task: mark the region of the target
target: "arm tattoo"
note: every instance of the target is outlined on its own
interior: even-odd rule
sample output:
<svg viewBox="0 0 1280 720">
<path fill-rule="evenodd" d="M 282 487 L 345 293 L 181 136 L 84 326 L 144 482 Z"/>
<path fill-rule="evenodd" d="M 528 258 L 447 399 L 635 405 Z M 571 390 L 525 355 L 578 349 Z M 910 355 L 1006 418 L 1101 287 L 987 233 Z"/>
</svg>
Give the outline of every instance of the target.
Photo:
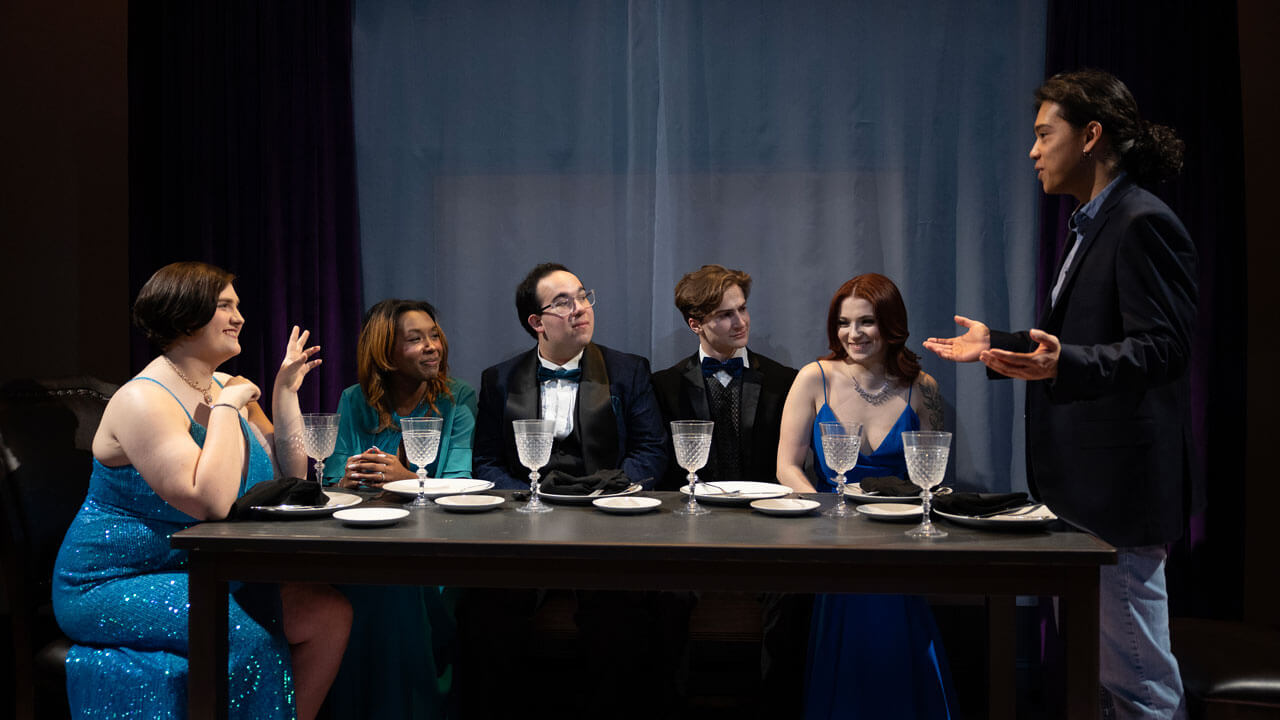
<svg viewBox="0 0 1280 720">
<path fill-rule="evenodd" d="M 921 383 L 922 399 L 922 408 L 933 430 L 942 430 L 944 421 L 944 404 L 937 385 L 936 381 L 926 381 Z"/>
</svg>

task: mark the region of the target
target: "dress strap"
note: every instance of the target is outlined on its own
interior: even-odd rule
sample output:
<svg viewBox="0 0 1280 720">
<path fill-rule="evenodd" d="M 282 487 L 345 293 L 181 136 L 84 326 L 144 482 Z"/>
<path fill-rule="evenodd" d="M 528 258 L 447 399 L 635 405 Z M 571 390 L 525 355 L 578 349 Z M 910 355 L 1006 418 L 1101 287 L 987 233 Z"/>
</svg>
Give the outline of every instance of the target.
<svg viewBox="0 0 1280 720">
<path fill-rule="evenodd" d="M 825 375 L 825 371 L 822 366 L 820 361 L 816 361 L 819 367 L 820 372 L 822 376 L 823 387 L 824 397 L 824 404 L 828 404 L 828 395 L 827 384 Z"/>
<path fill-rule="evenodd" d="M 158 385 L 171 395 L 183 410 L 191 423 L 195 424 L 194 419 L 181 401 L 167 386 L 152 378 L 144 376 L 139 376 L 134 379 L 143 380 L 148 380 Z"/>
<path fill-rule="evenodd" d="M 216 375 L 212 377 L 213 382 L 217 384 L 219 388 L 223 388 L 225 387 L 223 383 L 217 379 Z"/>
<path fill-rule="evenodd" d="M 907 405 L 910 406 L 911 402 L 912 393 L 914 388 L 914 381 L 909 385 L 907 401 Z"/>
</svg>

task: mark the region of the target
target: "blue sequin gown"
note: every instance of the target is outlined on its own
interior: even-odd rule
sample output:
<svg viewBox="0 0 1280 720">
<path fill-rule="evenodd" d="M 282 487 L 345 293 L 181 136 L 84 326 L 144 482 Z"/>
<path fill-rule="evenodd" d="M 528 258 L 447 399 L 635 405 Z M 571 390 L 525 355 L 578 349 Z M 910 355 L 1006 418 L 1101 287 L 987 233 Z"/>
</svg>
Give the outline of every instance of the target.
<svg viewBox="0 0 1280 720">
<path fill-rule="evenodd" d="M 927 602 L 916 595 L 815 595 L 805 683 L 805 718 L 877 719 L 886 718 L 929 720 L 953 717 L 956 705 L 944 648 Z M 850 483 L 866 478 L 891 475 L 906 477 L 906 467 L 901 432 L 919 429 L 919 420 L 909 401 L 905 409 L 880 445 L 869 455 L 860 452 L 857 467 L 845 476 Z M 827 467 L 823 453 L 818 423 L 839 420 L 827 403 L 824 371 L 824 401 L 813 424 L 815 458 L 832 492 L 836 474 Z"/>
<path fill-rule="evenodd" d="M 60 548 L 53 575 L 53 605 L 58 624 L 74 643 L 66 661 L 68 701 L 76 718 L 185 718 L 187 709 L 188 585 L 186 552 L 170 548 L 170 535 L 197 522 L 159 498 L 133 466 L 107 467 L 94 460 L 88 493 Z M 281 629 L 278 592 L 275 586 L 236 585 L 229 602 L 229 692 L 232 718 L 294 718 L 294 693 L 288 646 Z M 270 459 L 242 417 L 241 424 L 250 452 L 247 474 L 238 493 L 273 476 Z M 207 430 L 188 415 L 192 439 L 201 446 Z"/>
</svg>

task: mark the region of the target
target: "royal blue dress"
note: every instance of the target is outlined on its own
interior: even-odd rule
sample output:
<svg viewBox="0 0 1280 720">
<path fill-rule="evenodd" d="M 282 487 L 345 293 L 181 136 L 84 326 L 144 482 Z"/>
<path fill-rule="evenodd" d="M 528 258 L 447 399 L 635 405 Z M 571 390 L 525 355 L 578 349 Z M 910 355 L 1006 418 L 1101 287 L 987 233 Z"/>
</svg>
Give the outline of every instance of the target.
<svg viewBox="0 0 1280 720">
<path fill-rule="evenodd" d="M 875 719 L 886 718 L 929 720 L 953 717 L 956 706 L 949 668 L 940 637 L 927 602 L 916 595 L 815 595 L 805 685 L 805 718 Z M 906 465 L 901 432 L 919 429 L 919 419 L 910 405 L 910 390 L 906 407 L 879 447 L 869 454 L 859 453 L 858 465 L 845 477 L 849 482 L 890 475 L 906 477 Z M 827 403 L 825 374 L 823 370 L 824 400 L 813 425 L 815 459 L 828 483 L 827 491 L 835 491 L 835 473 L 828 468 L 822 450 L 819 423 L 839 420 Z"/>
<path fill-rule="evenodd" d="M 54 569 L 52 595 L 55 614 L 60 627 L 74 643 L 66 662 L 68 698 L 72 712 L 76 718 L 186 718 L 187 712 L 188 595 L 187 552 L 171 549 L 169 536 L 198 522 L 160 499 L 133 466 L 107 467 L 95 460 L 86 499 L 63 540 Z M 229 602 L 229 694 L 232 718 L 294 718 L 294 693 L 289 651 L 281 626 L 278 589 L 274 586 L 235 584 Z M 271 460 L 242 417 L 241 424 L 249 449 L 248 470 L 238 490 L 241 495 L 252 485 L 272 478 Z M 192 439 L 202 447 L 206 430 L 188 414 Z"/>
</svg>

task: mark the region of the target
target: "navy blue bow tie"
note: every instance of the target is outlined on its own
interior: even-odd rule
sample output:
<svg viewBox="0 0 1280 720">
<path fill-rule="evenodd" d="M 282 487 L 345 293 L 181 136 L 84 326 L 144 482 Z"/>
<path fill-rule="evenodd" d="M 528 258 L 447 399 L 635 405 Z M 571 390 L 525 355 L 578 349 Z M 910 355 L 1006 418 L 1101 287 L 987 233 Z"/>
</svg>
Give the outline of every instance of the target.
<svg viewBox="0 0 1280 720">
<path fill-rule="evenodd" d="M 553 370 L 541 365 L 537 369 L 537 380 L 539 383 L 551 380 L 565 380 L 573 382 L 580 382 L 582 373 L 580 368 L 571 370 L 561 368 Z"/>
<path fill-rule="evenodd" d="M 711 357 L 705 357 L 701 360 L 703 377 L 712 376 L 721 371 L 725 372 L 735 378 L 741 377 L 744 367 L 742 357 L 734 357 L 722 363 Z"/>
</svg>

